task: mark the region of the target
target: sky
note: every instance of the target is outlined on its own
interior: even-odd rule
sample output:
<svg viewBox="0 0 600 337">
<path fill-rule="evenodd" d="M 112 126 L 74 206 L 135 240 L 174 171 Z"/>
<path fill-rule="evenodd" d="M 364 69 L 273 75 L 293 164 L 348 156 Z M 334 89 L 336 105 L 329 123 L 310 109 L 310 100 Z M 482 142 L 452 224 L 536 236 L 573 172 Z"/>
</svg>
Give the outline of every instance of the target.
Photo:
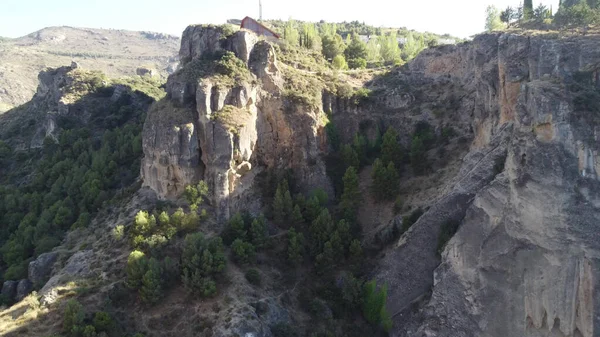
<svg viewBox="0 0 600 337">
<path fill-rule="evenodd" d="M 65 26 L 153 31 L 179 35 L 188 24 L 205 23 L 220 24 L 231 18 L 241 19 L 246 16 L 258 17 L 258 0 L 0 0 L 0 36 L 9 37 L 20 37 L 49 26 Z M 316 21 L 323 20 L 331 22 L 351 21 L 356 20 L 378 27 L 405 27 L 419 31 L 427 31 L 440 34 L 446 33 L 463 38 L 467 38 L 484 30 L 485 9 L 490 4 L 502 9 L 510 5 L 515 6 L 519 4 L 518 0 L 345 0 L 262 0 L 263 10 L 263 19 L 293 19 L 307 21 Z M 534 7 L 541 3 L 557 9 L 559 0 L 534 0 Z"/>
</svg>

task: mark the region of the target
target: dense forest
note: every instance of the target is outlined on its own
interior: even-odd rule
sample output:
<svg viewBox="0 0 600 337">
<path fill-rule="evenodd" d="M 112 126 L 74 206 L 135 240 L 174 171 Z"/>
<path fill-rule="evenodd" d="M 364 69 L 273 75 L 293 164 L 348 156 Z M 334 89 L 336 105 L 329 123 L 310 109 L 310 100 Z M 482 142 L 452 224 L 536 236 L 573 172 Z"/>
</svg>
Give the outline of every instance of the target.
<svg viewBox="0 0 600 337">
<path fill-rule="evenodd" d="M 27 267 L 32 258 L 49 251 L 60 243 L 65 233 L 70 229 L 88 226 L 99 209 L 133 188 L 132 184 L 138 179 L 141 153 L 141 131 L 147 107 L 160 95 L 159 83 L 152 79 L 145 78 L 116 80 L 112 82 L 101 73 L 76 70 L 71 73 L 75 80 L 64 89 L 66 93 L 78 99 L 71 109 L 75 111 L 89 111 L 91 116 L 85 121 L 75 113 L 58 117 L 56 124 L 61 130 L 57 137 L 45 137 L 42 148 L 30 148 L 25 151 L 11 148 L 11 137 L 37 127 L 34 119 L 27 125 L 15 123 L 0 142 L 0 161 L 3 165 L 0 188 L 0 244 L 2 280 L 17 280 L 27 277 Z M 118 85 L 128 88 L 117 100 L 110 100 Z M 24 113 L 33 103 L 18 108 Z"/>
</svg>

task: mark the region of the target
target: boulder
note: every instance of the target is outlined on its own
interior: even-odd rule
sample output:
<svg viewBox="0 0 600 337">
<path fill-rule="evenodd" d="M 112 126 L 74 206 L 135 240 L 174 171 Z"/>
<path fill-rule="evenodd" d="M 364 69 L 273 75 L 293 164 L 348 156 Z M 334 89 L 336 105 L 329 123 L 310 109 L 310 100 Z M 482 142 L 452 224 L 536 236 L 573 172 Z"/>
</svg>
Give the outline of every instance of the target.
<svg viewBox="0 0 600 337">
<path fill-rule="evenodd" d="M 10 280 L 4 282 L 2 287 L 1 294 L 7 301 L 11 302 L 16 297 L 17 291 L 18 281 L 14 281 Z"/>
<path fill-rule="evenodd" d="M 58 252 L 49 252 L 40 255 L 37 259 L 29 263 L 28 275 L 28 279 L 35 285 L 41 286 L 46 282 L 52 272 L 52 268 L 58 257 Z"/>
<path fill-rule="evenodd" d="M 157 71 L 155 69 L 144 67 L 138 67 L 136 70 L 136 74 L 140 76 L 148 76 L 153 77 L 157 75 Z"/>
<path fill-rule="evenodd" d="M 20 280 L 17 286 L 16 295 L 15 301 L 20 301 L 28 295 L 33 289 L 33 285 L 31 281 L 27 279 L 23 279 L 21 280 Z"/>
</svg>

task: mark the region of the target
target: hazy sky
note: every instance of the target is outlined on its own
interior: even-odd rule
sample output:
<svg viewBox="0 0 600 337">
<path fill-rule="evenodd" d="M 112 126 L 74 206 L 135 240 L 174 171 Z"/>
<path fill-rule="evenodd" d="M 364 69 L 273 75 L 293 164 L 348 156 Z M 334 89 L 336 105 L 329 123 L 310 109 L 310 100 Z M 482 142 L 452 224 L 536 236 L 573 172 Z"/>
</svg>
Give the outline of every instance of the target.
<svg viewBox="0 0 600 337">
<path fill-rule="evenodd" d="M 197 23 L 224 23 L 228 18 L 258 17 L 258 0 L 60 0 L 0 0 L 0 36 L 11 37 L 19 37 L 48 26 L 66 26 L 156 31 L 179 35 L 188 24 Z M 263 19 L 287 19 L 291 17 L 298 20 L 317 21 L 322 19 L 328 21 L 349 21 L 358 20 L 375 26 L 404 27 L 421 31 L 429 31 L 437 33 L 447 33 L 461 37 L 466 37 L 483 31 L 485 7 L 491 3 L 502 9 L 509 5 L 518 5 L 519 0 L 361 0 L 263 0 Z M 558 0 L 534 0 L 534 6 L 541 2 L 557 9 Z"/>
</svg>

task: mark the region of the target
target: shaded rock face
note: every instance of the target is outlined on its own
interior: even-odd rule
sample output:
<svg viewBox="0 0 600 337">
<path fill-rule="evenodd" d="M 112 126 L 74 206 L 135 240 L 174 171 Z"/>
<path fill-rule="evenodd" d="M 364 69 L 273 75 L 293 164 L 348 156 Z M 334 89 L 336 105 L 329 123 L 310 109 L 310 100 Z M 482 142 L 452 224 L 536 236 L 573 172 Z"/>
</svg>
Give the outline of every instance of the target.
<svg viewBox="0 0 600 337">
<path fill-rule="evenodd" d="M 23 279 L 19 281 L 17 286 L 15 299 L 16 301 L 20 301 L 28 295 L 33 289 L 33 284 L 27 279 Z"/>
<path fill-rule="evenodd" d="M 41 286 L 49 277 L 52 271 L 52 268 L 58 257 L 58 253 L 54 252 L 50 252 L 42 254 L 35 260 L 30 262 L 28 268 L 28 279 L 35 285 Z"/>
<path fill-rule="evenodd" d="M 181 195 L 185 186 L 203 179 L 207 182 L 219 219 L 227 219 L 232 212 L 244 209 L 254 212 L 260 212 L 261 204 L 255 182 L 256 175 L 266 170 L 296 168 L 297 179 L 306 190 L 323 185 L 327 190 L 331 190 L 320 155 L 319 140 L 323 136 L 318 124 L 318 111 L 313 111 L 309 108 L 290 105 L 282 95 L 283 80 L 278 67 L 273 46 L 264 41 L 259 41 L 254 32 L 240 31 L 226 38 L 218 27 L 189 26 L 183 34 L 180 58 L 183 69 L 170 76 L 166 86 L 167 92 L 166 102 L 149 113 L 144 128 L 143 145 L 145 157 L 141 167 L 145 185 L 158 193 L 159 198 L 175 198 Z M 184 75 L 185 65 L 195 58 L 222 50 L 232 51 L 239 58 L 246 63 L 253 76 L 252 80 L 236 80 L 234 84 L 223 85 L 215 78 L 209 77 L 192 80 Z"/>
<path fill-rule="evenodd" d="M 461 99 L 460 110 L 469 115 L 474 141 L 450 192 L 441 196 L 384 257 L 374 275 L 382 282 L 388 282 L 388 308 L 396 324 L 391 336 L 598 336 L 600 300 L 597 292 L 600 248 L 598 220 L 600 213 L 600 184 L 598 180 L 598 127 L 588 111 L 575 104 L 576 93 L 570 88 L 583 75 L 591 88 L 598 85 L 597 69 L 600 59 L 597 37 L 546 39 L 542 36 L 504 35 L 481 35 L 469 44 L 441 47 L 424 52 L 408 66 L 409 72 L 434 80 L 444 76 L 470 94 Z M 448 220 L 460 220 L 460 228 L 438 258 L 436 248 L 440 229 Z M 419 317 L 408 323 L 402 320 L 411 304 L 426 297 L 432 294 Z"/>
<path fill-rule="evenodd" d="M 11 302 L 15 299 L 17 292 L 18 281 L 5 281 L 2 286 L 1 295 L 3 296 L 6 301 Z"/>
</svg>

